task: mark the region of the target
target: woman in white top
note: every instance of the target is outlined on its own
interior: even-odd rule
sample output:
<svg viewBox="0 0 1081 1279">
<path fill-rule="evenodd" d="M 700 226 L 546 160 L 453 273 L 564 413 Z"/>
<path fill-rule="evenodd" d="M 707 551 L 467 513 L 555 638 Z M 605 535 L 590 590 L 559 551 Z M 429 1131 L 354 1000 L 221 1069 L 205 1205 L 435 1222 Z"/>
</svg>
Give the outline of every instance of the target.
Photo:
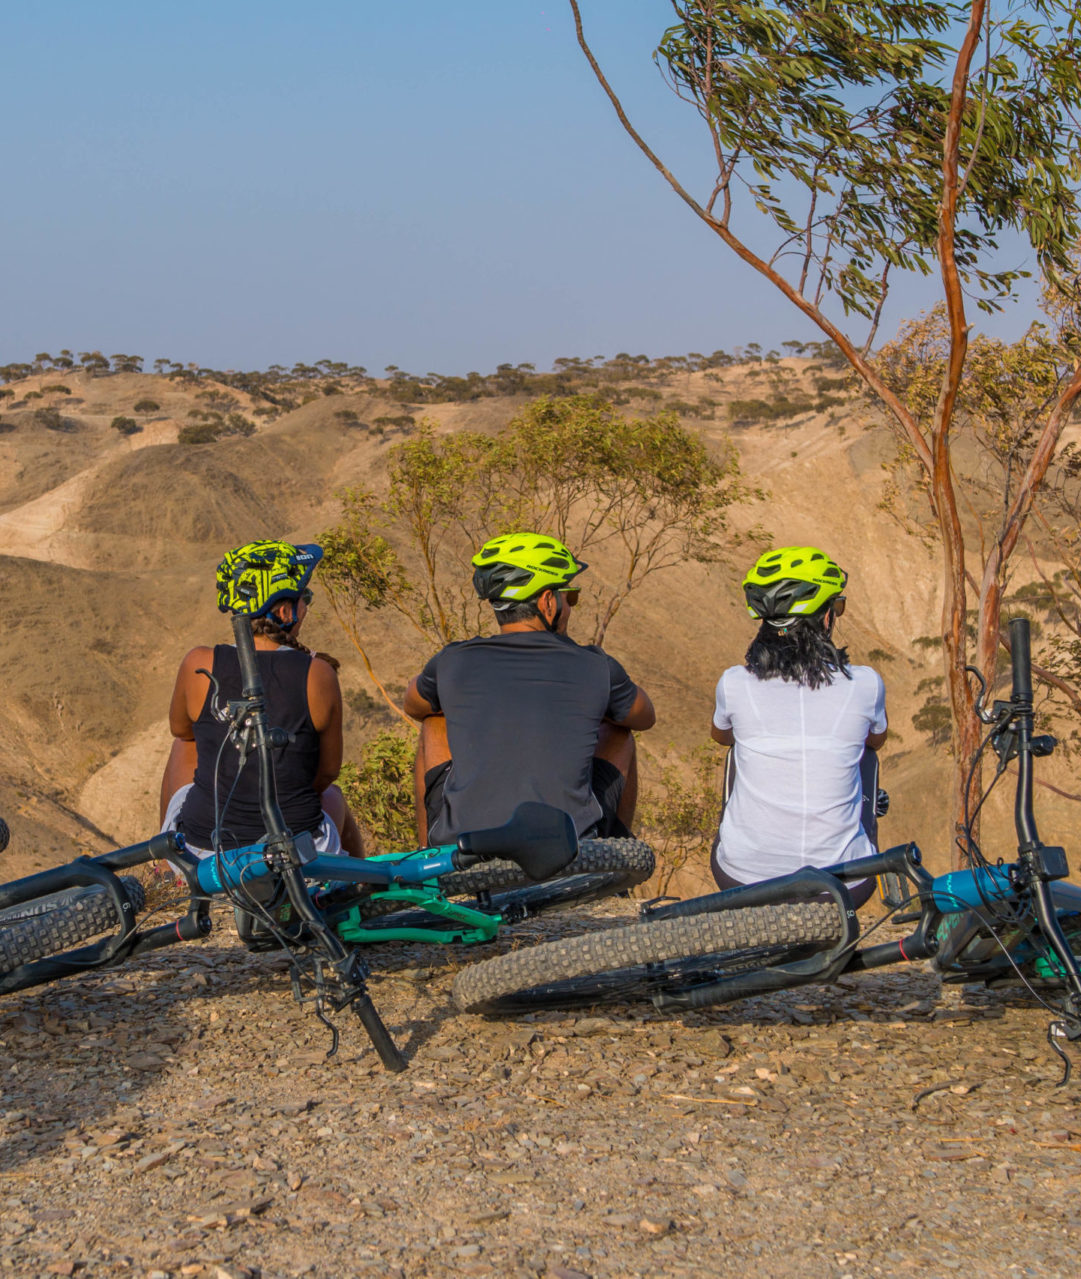
<svg viewBox="0 0 1081 1279">
<path fill-rule="evenodd" d="M 765 553 L 742 582 L 749 612 L 762 623 L 747 652 L 744 666 L 728 668 L 718 682 L 711 737 L 733 748 L 734 778 L 714 845 L 710 868 L 722 889 L 790 873 L 806 866 L 821 867 L 871 854 L 875 849 L 862 820 L 861 761 L 866 751 L 876 751 L 886 739 L 885 693 L 882 678 L 870 667 L 849 665 L 846 651 L 832 643 L 833 624 L 844 608 L 847 574 L 821 551 L 812 547 L 785 547 Z M 856 905 L 869 899 L 875 883 L 871 878 L 849 887 Z"/>
</svg>

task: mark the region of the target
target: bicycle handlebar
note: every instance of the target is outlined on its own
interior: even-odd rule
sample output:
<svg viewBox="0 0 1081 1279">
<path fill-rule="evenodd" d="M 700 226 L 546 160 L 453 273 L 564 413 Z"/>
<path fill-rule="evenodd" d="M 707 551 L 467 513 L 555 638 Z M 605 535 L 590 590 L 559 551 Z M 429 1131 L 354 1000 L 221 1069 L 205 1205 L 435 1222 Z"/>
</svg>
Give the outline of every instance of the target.
<svg viewBox="0 0 1081 1279">
<path fill-rule="evenodd" d="M 1011 653 L 1012 685 L 1011 699 L 1015 705 L 1027 703 L 1031 704 L 1033 697 L 1030 640 L 1030 624 L 1027 618 L 1014 618 L 1009 624 Z"/>
<path fill-rule="evenodd" d="M 251 618 L 243 614 L 233 614 L 232 619 L 232 626 L 242 677 L 242 695 L 245 700 L 262 700 L 263 690 L 256 661 L 251 629 Z"/>
</svg>

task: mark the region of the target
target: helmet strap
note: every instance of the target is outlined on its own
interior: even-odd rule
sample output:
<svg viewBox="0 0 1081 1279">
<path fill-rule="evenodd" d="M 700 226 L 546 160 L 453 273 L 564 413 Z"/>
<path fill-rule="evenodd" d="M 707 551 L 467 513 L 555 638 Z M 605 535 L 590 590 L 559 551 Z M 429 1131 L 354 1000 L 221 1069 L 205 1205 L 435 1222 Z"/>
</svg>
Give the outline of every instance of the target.
<svg viewBox="0 0 1081 1279">
<path fill-rule="evenodd" d="M 276 610 L 272 610 L 270 615 L 273 621 L 288 635 L 296 626 L 299 620 L 295 599 L 282 602 L 288 603 L 291 614 L 291 619 L 287 621 L 282 618 Z"/>
</svg>

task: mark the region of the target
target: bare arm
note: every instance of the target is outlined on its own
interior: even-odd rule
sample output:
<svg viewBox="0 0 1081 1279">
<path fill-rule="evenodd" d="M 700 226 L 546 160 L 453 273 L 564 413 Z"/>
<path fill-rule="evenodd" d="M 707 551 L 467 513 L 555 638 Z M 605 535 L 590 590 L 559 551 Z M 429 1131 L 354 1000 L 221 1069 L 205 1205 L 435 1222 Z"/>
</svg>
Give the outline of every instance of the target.
<svg viewBox="0 0 1081 1279">
<path fill-rule="evenodd" d="M 166 812 L 170 800 L 177 790 L 193 781 L 197 759 L 195 740 L 185 740 L 174 738 L 162 777 L 159 812 L 159 821 L 164 822 Z"/>
<path fill-rule="evenodd" d="M 319 658 L 313 658 L 309 668 L 307 687 L 308 704 L 313 724 L 319 734 L 319 757 L 317 771 L 312 783 L 313 789 L 320 794 L 335 781 L 340 772 L 343 759 L 343 717 L 341 692 L 337 674 L 331 665 Z"/>
<path fill-rule="evenodd" d="M 711 723 L 711 727 L 710 731 L 712 739 L 723 746 L 730 746 L 734 745 L 735 739 L 734 732 L 731 728 L 727 729 L 720 729 L 716 725 Z"/>
<path fill-rule="evenodd" d="M 197 753 L 194 738 L 194 724 L 205 701 L 208 683 L 205 677 L 197 674 L 198 667 L 209 669 L 213 659 L 212 649 L 201 647 L 190 651 L 183 660 L 178 672 L 169 708 L 169 727 L 174 738 L 162 777 L 160 800 L 160 818 L 163 822 L 169 801 L 179 788 L 193 782 L 197 761 Z"/>
<path fill-rule="evenodd" d="M 419 675 L 411 679 L 405 693 L 403 707 L 407 715 L 416 720 L 421 721 L 436 714 L 440 714 L 417 690 Z"/>
<path fill-rule="evenodd" d="M 877 751 L 885 744 L 887 737 L 887 731 L 877 733 L 872 733 L 868 735 L 865 744 L 865 749 L 873 751 Z"/>
</svg>

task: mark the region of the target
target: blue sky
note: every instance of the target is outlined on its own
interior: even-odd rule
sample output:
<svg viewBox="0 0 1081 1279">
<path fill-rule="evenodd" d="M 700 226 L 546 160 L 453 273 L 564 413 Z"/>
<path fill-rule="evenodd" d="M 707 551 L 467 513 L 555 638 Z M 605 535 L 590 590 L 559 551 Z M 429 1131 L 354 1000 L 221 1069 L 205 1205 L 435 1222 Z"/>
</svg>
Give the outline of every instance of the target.
<svg viewBox="0 0 1081 1279">
<path fill-rule="evenodd" d="M 24 0 L 5 11 L 0 105 L 7 127 L 0 225 L 0 363 L 60 349 L 120 351 L 238 369 L 332 357 L 380 371 L 389 362 L 416 373 L 487 371 L 503 360 L 548 367 L 556 356 L 665 355 L 818 337 L 818 333 L 727 252 L 667 188 L 623 132 L 578 50 L 566 0 L 375 4 L 361 0 L 215 0 L 172 6 L 129 0 Z M 691 182 L 707 162 L 695 118 L 662 83 L 650 57 L 672 12 L 665 0 L 583 0 L 587 29 L 604 67 L 652 144 Z M 934 281 L 903 299 L 910 313 L 934 301 Z M 1005 328 L 1019 330 L 1027 317 L 1015 309 Z"/>
</svg>

